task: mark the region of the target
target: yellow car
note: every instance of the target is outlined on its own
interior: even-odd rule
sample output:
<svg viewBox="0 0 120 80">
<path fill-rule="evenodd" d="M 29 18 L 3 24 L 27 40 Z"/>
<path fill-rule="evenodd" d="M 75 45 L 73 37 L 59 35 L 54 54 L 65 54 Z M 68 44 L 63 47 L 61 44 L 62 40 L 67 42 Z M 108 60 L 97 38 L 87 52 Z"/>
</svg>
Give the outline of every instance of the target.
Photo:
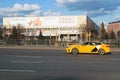
<svg viewBox="0 0 120 80">
<path fill-rule="evenodd" d="M 99 42 L 85 42 L 82 44 L 70 45 L 65 49 L 67 53 L 73 54 L 84 53 L 96 53 L 102 55 L 107 54 L 105 53 L 110 53 L 111 52 L 110 49 L 109 45 Z"/>
</svg>

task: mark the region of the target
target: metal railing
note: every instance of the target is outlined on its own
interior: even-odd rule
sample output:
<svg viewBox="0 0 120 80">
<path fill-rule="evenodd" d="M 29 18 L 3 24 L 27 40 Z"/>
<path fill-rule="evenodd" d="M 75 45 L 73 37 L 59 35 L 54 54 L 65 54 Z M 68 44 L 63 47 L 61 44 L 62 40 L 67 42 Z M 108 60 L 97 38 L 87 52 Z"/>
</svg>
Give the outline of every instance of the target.
<svg viewBox="0 0 120 80">
<path fill-rule="evenodd" d="M 10 40 L 0 40 L 0 46 L 14 46 L 19 45 L 17 46 L 22 45 L 38 45 L 36 46 L 40 45 L 51 46 L 62 46 L 60 47 L 66 46 L 70 44 L 75 44 L 79 42 L 77 41 L 57 41 L 57 42 L 53 39 L 47 39 L 41 40 L 43 39 L 37 40 L 20 40 L 16 39 L 18 40 L 12 39 L 8 39 Z M 104 39 L 100 41 L 106 44 L 109 44 L 111 48 L 112 47 L 120 47 L 120 40 L 112 39 Z"/>
<path fill-rule="evenodd" d="M 100 41 L 102 42 L 110 45 L 110 47 L 120 47 L 120 40 L 114 39 L 104 39 Z"/>
</svg>

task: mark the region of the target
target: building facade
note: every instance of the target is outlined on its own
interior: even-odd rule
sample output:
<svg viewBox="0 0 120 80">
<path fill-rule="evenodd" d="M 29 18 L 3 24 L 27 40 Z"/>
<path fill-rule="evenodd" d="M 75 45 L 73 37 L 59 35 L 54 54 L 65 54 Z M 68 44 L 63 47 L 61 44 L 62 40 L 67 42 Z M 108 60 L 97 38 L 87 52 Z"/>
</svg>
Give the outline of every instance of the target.
<svg viewBox="0 0 120 80">
<path fill-rule="evenodd" d="M 43 36 L 48 37 L 51 39 L 52 38 L 53 38 L 57 41 L 60 41 L 62 37 L 63 42 L 64 41 L 80 40 L 84 41 L 83 40 L 89 41 L 93 38 L 91 37 L 95 37 L 96 33 L 97 33 L 99 28 L 97 26 L 89 17 L 85 15 L 80 15 L 82 16 L 51 16 L 35 17 L 4 17 L 3 20 L 3 27 L 7 29 L 9 29 L 13 28 L 13 26 L 15 26 L 19 25 L 27 30 L 24 33 L 25 37 L 36 36 L 34 37 L 39 36 L 40 31 L 41 31 Z M 9 35 L 11 34 L 10 30 L 8 30 L 8 31 L 4 33 Z"/>
<path fill-rule="evenodd" d="M 112 31 L 116 34 L 115 35 L 116 39 L 119 39 L 120 41 L 120 21 L 115 21 L 117 22 L 113 22 L 109 23 L 108 28 L 108 35 L 109 37 Z"/>
</svg>

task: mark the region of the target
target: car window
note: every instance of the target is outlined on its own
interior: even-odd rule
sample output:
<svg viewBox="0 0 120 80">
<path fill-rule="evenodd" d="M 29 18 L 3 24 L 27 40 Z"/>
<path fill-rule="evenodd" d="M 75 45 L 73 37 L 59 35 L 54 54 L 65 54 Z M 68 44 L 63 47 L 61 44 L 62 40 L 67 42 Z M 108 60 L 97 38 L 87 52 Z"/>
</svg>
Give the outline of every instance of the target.
<svg viewBox="0 0 120 80">
<path fill-rule="evenodd" d="M 99 42 L 87 42 L 83 43 L 83 45 L 101 45 L 101 43 Z"/>
<path fill-rule="evenodd" d="M 94 43 L 97 45 L 101 45 L 101 43 L 99 42 Z"/>
<path fill-rule="evenodd" d="M 90 43 L 86 42 L 85 41 L 84 45 L 88 45 Z"/>
<path fill-rule="evenodd" d="M 96 45 L 96 44 L 92 42 L 91 45 Z"/>
<path fill-rule="evenodd" d="M 89 42 L 85 42 L 84 45 L 91 45 L 91 43 Z"/>
</svg>

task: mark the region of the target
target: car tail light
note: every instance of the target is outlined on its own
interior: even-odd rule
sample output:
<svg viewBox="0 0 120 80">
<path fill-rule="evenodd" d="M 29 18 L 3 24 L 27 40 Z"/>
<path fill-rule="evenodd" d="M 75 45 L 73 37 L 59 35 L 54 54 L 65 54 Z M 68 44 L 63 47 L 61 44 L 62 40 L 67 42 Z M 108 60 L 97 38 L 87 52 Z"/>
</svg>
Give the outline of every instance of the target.
<svg viewBox="0 0 120 80">
<path fill-rule="evenodd" d="M 106 47 L 111 47 L 108 45 L 106 45 Z"/>
</svg>

